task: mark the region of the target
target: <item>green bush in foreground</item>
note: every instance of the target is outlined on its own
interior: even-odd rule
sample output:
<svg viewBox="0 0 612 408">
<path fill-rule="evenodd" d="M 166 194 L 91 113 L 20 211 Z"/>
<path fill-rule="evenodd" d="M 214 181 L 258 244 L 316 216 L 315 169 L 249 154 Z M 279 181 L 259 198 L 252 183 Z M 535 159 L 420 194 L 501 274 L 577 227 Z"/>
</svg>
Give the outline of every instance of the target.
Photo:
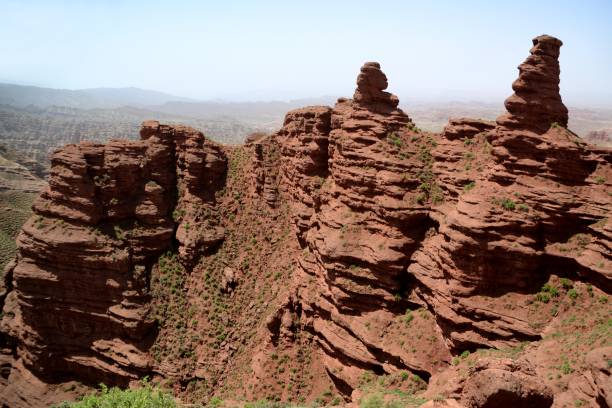
<svg viewBox="0 0 612 408">
<path fill-rule="evenodd" d="M 102 384 L 98 393 L 86 396 L 81 400 L 77 402 L 65 402 L 57 407 L 60 408 L 174 408 L 178 407 L 172 396 L 154 387 L 145 380 L 142 380 L 142 388 L 122 390 L 116 387 L 110 388 Z"/>
</svg>

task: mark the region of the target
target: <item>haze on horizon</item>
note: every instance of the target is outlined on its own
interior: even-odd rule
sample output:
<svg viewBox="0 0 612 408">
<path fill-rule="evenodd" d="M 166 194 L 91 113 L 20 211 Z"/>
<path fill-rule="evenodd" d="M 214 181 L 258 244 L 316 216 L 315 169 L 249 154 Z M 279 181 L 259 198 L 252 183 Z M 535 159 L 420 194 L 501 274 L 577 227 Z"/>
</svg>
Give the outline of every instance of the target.
<svg viewBox="0 0 612 408">
<path fill-rule="evenodd" d="M 612 106 L 612 1 L 519 1 L 493 2 L 478 0 L 465 2 L 441 1 L 308 1 L 291 3 L 278 1 L 247 2 L 243 1 L 210 2 L 186 1 L 78 1 L 0 0 L 4 23 L 0 27 L 0 82 L 70 89 L 109 87 L 139 87 L 202 100 L 222 99 L 235 101 L 282 100 L 324 96 L 351 96 L 359 68 L 364 61 L 374 60 L 380 62 L 389 79 L 391 90 L 403 99 L 500 101 L 511 93 L 511 83 L 518 75 L 516 67 L 526 58 L 533 37 L 542 34 L 554 35 L 564 42 L 561 52 L 561 93 L 567 104 Z"/>
</svg>

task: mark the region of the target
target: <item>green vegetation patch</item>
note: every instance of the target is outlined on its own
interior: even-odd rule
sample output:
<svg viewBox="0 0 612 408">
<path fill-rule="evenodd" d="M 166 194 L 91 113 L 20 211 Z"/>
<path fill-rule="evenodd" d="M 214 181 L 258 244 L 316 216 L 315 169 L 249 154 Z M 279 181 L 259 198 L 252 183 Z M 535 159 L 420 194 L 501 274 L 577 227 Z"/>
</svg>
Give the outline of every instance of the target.
<svg viewBox="0 0 612 408">
<path fill-rule="evenodd" d="M 407 371 L 400 371 L 400 372 L 388 375 L 376 376 L 371 373 L 367 372 L 362 375 L 360 388 L 364 393 L 358 404 L 360 408 L 382 408 L 417 407 L 428 401 L 417 395 L 427 387 L 427 383 L 417 375 L 408 373 Z"/>
<path fill-rule="evenodd" d="M 64 402 L 56 408 L 173 408 L 178 406 L 173 397 L 169 394 L 153 386 L 145 379 L 141 383 L 142 387 L 135 389 L 130 389 L 122 390 L 116 387 L 109 388 L 101 383 L 100 389 L 97 393 L 85 396 L 82 400 L 75 402 Z"/>
</svg>

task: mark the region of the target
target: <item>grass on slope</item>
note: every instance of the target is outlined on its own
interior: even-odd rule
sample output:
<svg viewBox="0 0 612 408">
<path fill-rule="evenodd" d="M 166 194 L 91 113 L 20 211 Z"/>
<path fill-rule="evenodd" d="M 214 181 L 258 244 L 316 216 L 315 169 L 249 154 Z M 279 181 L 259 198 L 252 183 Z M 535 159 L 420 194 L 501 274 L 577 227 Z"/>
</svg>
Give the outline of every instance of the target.
<svg viewBox="0 0 612 408">
<path fill-rule="evenodd" d="M 109 388 L 102 384 L 99 392 L 86 396 L 81 400 L 77 402 L 64 402 L 56 408 L 174 408 L 178 406 L 173 397 L 159 389 L 154 387 L 147 381 L 142 380 L 142 388 L 121 390 L 115 387 Z"/>
<path fill-rule="evenodd" d="M 22 226 L 31 214 L 31 205 L 37 194 L 14 191 L 0 191 L 0 273 L 3 273 L 5 265 L 15 256 L 16 248 L 15 239 Z"/>
</svg>

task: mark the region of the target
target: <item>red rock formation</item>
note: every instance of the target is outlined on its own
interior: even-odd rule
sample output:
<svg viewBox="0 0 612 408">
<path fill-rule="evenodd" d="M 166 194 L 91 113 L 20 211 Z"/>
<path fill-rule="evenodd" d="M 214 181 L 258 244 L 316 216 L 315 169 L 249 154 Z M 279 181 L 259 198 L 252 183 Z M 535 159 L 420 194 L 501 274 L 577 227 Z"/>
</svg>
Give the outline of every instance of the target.
<svg viewBox="0 0 612 408">
<path fill-rule="evenodd" d="M 304 240 L 303 233 L 311 227 L 311 217 L 320 205 L 319 197 L 329 172 L 328 165 L 328 141 L 331 124 L 331 108 L 322 106 L 314 106 L 295 110 L 287 113 L 282 129 L 278 132 L 275 138 L 281 150 L 281 162 L 282 186 L 288 187 L 289 202 L 292 207 L 299 239 Z"/>
<path fill-rule="evenodd" d="M 558 94 L 558 40 L 539 36 L 515 86 L 516 95 L 508 101 L 509 114 L 494 124 L 470 119 L 452 120 L 440 136 L 420 133 L 397 105 L 397 98 L 385 92 L 386 78 L 377 63 L 367 63 L 360 74 L 354 100 L 340 99 L 332 111 L 330 133 L 304 125 L 303 117 L 317 118 L 326 108 L 306 108 L 290 113 L 277 137 L 282 148 L 285 179 L 282 184 L 289 197 L 304 250 L 300 262 L 303 275 L 296 290 L 301 301 L 301 326 L 315 335 L 325 354 L 326 369 L 341 390 L 350 391 L 364 368 L 380 373 L 409 368 L 425 377 L 440 370 L 429 361 L 407 354 L 387 336 L 375 337 L 383 328 L 399 329 L 393 324 L 406 308 L 424 307 L 435 315 L 434 342 L 423 351 L 447 362 L 448 353 L 481 347 L 507 347 L 524 340 L 537 340 L 551 317 L 540 315 L 542 321 L 534 325 L 532 299 L 543 283 L 560 270 L 573 279 L 583 279 L 610 291 L 610 230 L 606 215 L 609 208 L 610 152 L 585 146 L 572 132 L 562 127 L 568 117 Z M 315 163 L 322 188 L 304 187 L 313 184 L 303 165 Z"/>
<path fill-rule="evenodd" d="M 586 360 L 590 367 L 590 375 L 592 378 L 597 393 L 596 400 L 600 406 L 612 406 L 612 368 L 610 362 L 612 359 L 612 346 L 608 346 L 592 350 L 586 357 Z"/>
<path fill-rule="evenodd" d="M 303 243 L 304 251 L 300 263 L 303 276 L 299 278 L 298 297 L 300 302 L 302 328 L 313 333 L 325 354 L 324 361 L 329 374 L 340 389 L 348 394 L 355 387 L 364 369 L 382 373 L 408 368 L 427 378 L 435 365 L 449 357 L 441 339 L 435 332 L 427 311 L 423 310 L 414 326 L 436 339 L 428 344 L 411 344 L 439 357 L 435 363 L 410 353 L 400 345 L 403 332 L 409 328 L 405 323 L 396 319 L 398 313 L 404 313 L 408 306 L 419 307 L 407 298 L 410 279 L 405 270 L 412 253 L 431 225 L 426 218 L 425 204 L 430 201 L 428 196 L 419 198 L 419 185 L 432 182 L 428 152 L 430 139 L 413 131 L 414 126 L 408 116 L 397 107 L 397 97 L 383 91 L 388 85 L 378 63 L 365 63 L 358 78 L 354 100 L 340 99 L 333 110 L 323 107 L 310 107 L 290 112 L 276 137 L 282 148 L 283 188 L 293 209 L 298 236 Z M 279 322 L 288 311 L 277 313 Z"/>
<path fill-rule="evenodd" d="M 558 39 L 538 36 L 506 103 L 508 112 L 494 124 L 472 119 L 452 119 L 441 135 L 421 132 L 398 106 L 398 98 L 387 91 L 387 79 L 376 62 L 362 66 L 353 100 L 340 98 L 334 107 L 315 106 L 290 111 L 277 134 L 250 136 L 247 147 L 232 150 L 229 175 L 241 174 L 227 185 L 225 151 L 191 128 L 144 123 L 141 141 L 70 145 L 56 153 L 49 181 L 19 239 L 19 257 L 6 274 L 1 345 L 5 353 L 0 362 L 13 365 L 6 389 L 13 390 L 32 372 L 44 378 L 58 378 L 70 372 L 81 379 L 123 383 L 151 371 L 187 382 L 194 378 L 233 383 L 222 367 L 248 367 L 242 345 L 252 346 L 251 371 L 241 373 L 256 389 L 277 363 L 267 351 L 280 350 L 288 360 L 305 346 L 318 349 L 314 368 L 327 374 L 346 399 L 361 383 L 363 373 L 390 374 L 406 370 L 432 381 L 429 391 L 444 390 L 448 406 L 550 406 L 554 397 L 540 365 L 506 359 L 469 360 L 470 366 L 453 368 L 459 353 L 489 347 L 515 347 L 523 340 L 538 340 L 553 328 L 557 314 L 568 311 L 580 291 L 588 300 L 582 305 L 603 316 L 607 297 L 596 298 L 612 290 L 612 222 L 610 218 L 611 151 L 586 145 L 565 127 L 568 115 L 559 95 Z M 165 367 L 155 367 L 146 351 L 156 333 L 147 313 L 149 305 L 148 281 L 153 263 L 177 239 L 182 262 L 189 269 L 203 252 L 212 264 L 193 267 L 205 282 L 183 279 L 184 289 L 216 310 L 220 298 L 250 299 L 232 313 L 189 319 L 190 330 L 221 329 L 220 351 L 207 343 L 198 343 L 187 375 L 165 355 Z M 609 351 L 603 348 L 586 359 L 587 371 L 578 391 L 566 390 L 555 404 L 577 394 L 595 402 L 609 400 L 608 370 L 596 361 Z M 251 274 L 254 260 L 280 277 L 287 270 L 292 280 L 279 283 L 271 303 L 254 308 L 255 287 L 265 293 L 270 281 Z M 547 281 L 564 293 L 567 303 L 537 302 L 537 293 Z M 230 318 L 246 318 L 247 329 L 226 331 L 233 323 Z M 274 262 L 251 259 L 263 245 Z M 573 296 L 556 275 L 575 280 Z M 233 241 L 216 251 L 224 236 L 224 222 Z M 262 229 L 278 231 L 279 239 L 261 233 Z M 213 301 L 204 290 L 220 289 Z M 229 186 L 220 206 L 217 193 Z M 249 192 L 251 208 L 241 200 Z M 217 267 L 219 281 L 210 283 Z M 290 217 L 296 236 L 289 234 Z M 535 346 L 528 356 L 539 356 Z M 241 180 L 252 180 L 250 189 Z M 283 387 L 282 396 L 293 395 Z"/>
<path fill-rule="evenodd" d="M 519 66 L 520 76 L 512 85 L 515 94 L 506 99 L 505 104 L 508 113 L 500 117 L 497 121 L 500 126 L 509 129 L 518 129 L 529 130 L 539 133 L 545 133 L 553 123 L 566 127 L 568 120 L 568 112 L 561 99 L 559 92 L 559 81 L 560 69 L 558 61 L 560 49 L 562 42 L 555 38 L 547 35 L 543 35 L 533 39 L 533 47 L 530 51 L 530 56 Z"/>
<path fill-rule="evenodd" d="M 255 170 L 254 175 L 255 179 L 254 184 L 256 196 L 260 197 L 271 207 L 276 206 L 278 195 L 278 171 L 279 147 L 275 141 L 268 136 L 258 138 L 249 143 L 254 149 L 253 165 Z"/>
<path fill-rule="evenodd" d="M 387 76 L 380 70 L 380 64 L 376 62 L 367 62 L 361 67 L 361 72 L 357 79 L 357 88 L 354 94 L 353 100 L 355 104 L 368 107 L 373 111 L 378 111 L 387 112 L 388 110 L 398 108 L 399 100 L 395 95 L 384 91 L 388 86 Z"/>
<path fill-rule="evenodd" d="M 168 126 L 146 121 L 141 131 L 142 141 L 112 141 L 106 144 L 83 143 L 64 147 L 53 154 L 48 187 L 33 206 L 35 215 L 25 224 L 19 237 L 17 262 L 9 267 L 5 277 L 9 290 L 4 303 L 2 325 L 4 340 L 14 354 L 17 367 L 22 365 L 43 379 L 56 381 L 66 376 L 94 382 L 122 383 L 139 378 L 151 370 L 151 362 L 147 349 L 155 333 L 153 320 L 148 317 L 149 306 L 148 279 L 151 267 L 161 253 L 172 246 L 175 224 L 172 215 L 180 221 L 176 235 L 186 262 L 209 245 L 223 238 L 223 229 L 204 216 L 203 211 L 215 205 L 214 192 L 223 186 L 226 162 L 222 149 L 205 139 L 201 132 L 182 126 Z"/>
<path fill-rule="evenodd" d="M 443 137 L 448 140 L 453 140 L 460 139 L 465 142 L 466 139 L 470 139 L 481 133 L 492 130 L 495 126 L 495 124 L 490 122 L 476 119 L 466 118 L 450 118 L 447 126 L 443 130 Z"/>
<path fill-rule="evenodd" d="M 432 386 L 427 392 L 431 395 L 444 395 L 452 401 L 458 402 L 456 406 L 469 408 L 490 407 L 520 407 L 547 408 L 553 405 L 553 392 L 538 379 L 534 367 L 527 361 L 515 361 L 509 358 L 501 359 L 488 359 L 480 359 L 474 366 L 470 367 L 465 375 L 461 375 L 458 368 L 452 369 L 435 378 Z"/>
<path fill-rule="evenodd" d="M 570 131 L 558 125 L 548 128 L 551 121 L 563 122 L 564 111 L 551 101 L 560 101 L 560 97 L 552 93 L 558 81 L 557 59 L 560 41 L 547 37 L 537 37 L 532 55 L 523 66 L 516 91 L 531 101 L 547 101 L 536 113 L 521 112 L 513 102 L 508 104 L 511 120 L 502 118 L 495 129 L 489 130 L 478 140 L 472 140 L 467 147 L 472 161 L 480 163 L 478 169 L 437 164 L 434 168 L 445 189 L 459 194 L 453 207 L 443 207 L 430 214 L 441 223 L 437 233 L 427 238 L 414 256 L 408 269 L 420 283 L 418 291 L 433 310 L 450 346 L 459 350 L 487 346 L 499 347 L 512 344 L 521 339 L 538 339 L 541 331 L 527 324 L 530 311 L 528 302 L 552 273 L 564 273 L 573 278 L 581 277 L 599 285 L 607 291 L 610 287 L 609 258 L 610 236 L 606 215 L 609 208 L 609 197 L 606 192 L 611 169 L 609 152 L 590 148 L 584 144 Z M 582 233 L 586 242 L 583 248 L 565 252 L 556 249 L 572 242 Z M 434 157 L 453 157 L 448 152 L 453 143 L 444 139 L 433 153 Z M 536 67 L 542 86 L 538 87 L 532 77 L 532 65 Z M 536 130 L 534 123 L 538 121 L 547 125 Z M 462 149 L 455 143 L 455 158 L 459 155 Z M 518 305 L 510 310 L 505 306 L 509 303 Z M 599 244 L 590 245 L 596 238 Z"/>
</svg>

